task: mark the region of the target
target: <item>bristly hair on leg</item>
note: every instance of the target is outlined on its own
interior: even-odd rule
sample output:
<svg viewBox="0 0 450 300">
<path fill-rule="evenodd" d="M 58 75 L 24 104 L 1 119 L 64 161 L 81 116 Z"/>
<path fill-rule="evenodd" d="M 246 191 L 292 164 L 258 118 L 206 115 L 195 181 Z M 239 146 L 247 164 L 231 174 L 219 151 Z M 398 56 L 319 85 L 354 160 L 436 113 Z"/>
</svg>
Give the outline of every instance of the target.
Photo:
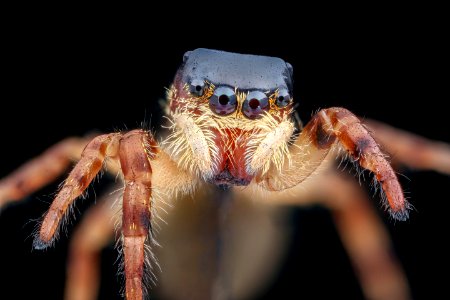
<svg viewBox="0 0 450 300">
<path fill-rule="evenodd" d="M 144 272 L 142 282 L 142 288 L 145 299 L 148 296 L 150 288 L 156 286 L 157 282 L 157 276 L 156 272 L 162 272 L 161 268 L 157 258 L 153 251 L 153 247 L 162 247 L 157 242 L 155 236 L 154 230 L 150 227 L 148 236 L 145 241 L 144 248 Z M 121 280 L 121 288 L 120 292 L 123 297 L 125 297 L 125 264 L 123 246 L 123 234 L 116 241 L 116 247 L 118 254 L 115 264 L 118 264 L 118 276 Z"/>
<path fill-rule="evenodd" d="M 171 208 L 171 204 L 166 202 L 160 192 L 156 188 L 152 188 L 152 197 L 150 206 L 152 219 L 151 219 L 149 231 L 144 243 L 144 269 L 142 283 L 142 287 L 144 298 L 148 297 L 151 288 L 157 285 L 158 272 L 163 271 L 153 250 L 156 247 L 161 247 L 156 238 L 161 226 L 158 220 L 166 224 L 167 224 L 160 215 L 160 211 L 167 214 L 167 210 L 160 206 L 167 206 Z M 118 255 L 115 263 L 118 267 L 118 276 L 122 284 L 120 292 L 123 297 L 125 297 L 125 284 L 126 280 L 124 255 L 123 246 L 123 236 L 120 232 L 122 225 L 122 205 L 123 189 L 120 189 L 121 195 L 118 197 L 113 206 L 116 211 L 114 215 L 115 222 L 116 240 L 115 248 L 117 249 Z"/>
<path fill-rule="evenodd" d="M 144 253 L 145 257 L 144 262 L 144 272 L 142 282 L 142 287 L 144 298 L 145 299 L 148 297 L 151 287 L 155 287 L 157 284 L 157 276 L 156 271 L 161 272 L 161 268 L 157 259 L 153 251 L 153 247 L 157 246 L 159 247 L 161 246 L 157 243 L 152 229 L 150 227 L 149 234 L 145 240 L 144 249 Z M 116 247 L 118 254 L 115 264 L 117 264 L 118 268 L 118 277 L 120 278 L 121 284 L 120 294 L 125 298 L 125 264 L 123 246 L 123 236 L 122 236 L 116 240 Z"/>
<path fill-rule="evenodd" d="M 409 211 L 415 208 L 413 206 L 408 200 L 409 199 L 405 197 L 405 206 L 402 210 L 398 211 L 394 211 L 390 206 L 388 202 L 387 197 L 384 191 L 380 186 L 377 190 L 379 191 L 381 200 L 382 202 L 382 206 L 384 210 L 388 212 L 390 216 L 393 220 L 401 221 L 405 221 L 409 219 Z M 376 185 L 380 185 L 380 184 L 374 177 L 374 180 Z"/>
<path fill-rule="evenodd" d="M 73 224 L 72 222 L 76 220 L 75 210 L 76 206 L 75 205 L 75 201 L 73 201 L 68 207 L 64 213 L 51 239 L 47 242 L 42 241 L 40 237 L 40 232 L 43 222 L 43 221 L 47 214 L 49 210 L 45 211 L 43 215 L 39 218 L 32 233 L 33 238 L 32 249 L 39 250 L 44 250 L 54 246 L 56 242 L 60 237 L 61 232 L 62 230 L 65 234 L 67 238 L 68 234 L 67 230 L 68 226 Z M 80 197 L 84 199 L 87 198 L 88 193 L 86 189 Z M 62 187 L 63 183 L 59 186 L 59 191 Z"/>
<path fill-rule="evenodd" d="M 119 292 L 122 297 L 125 297 L 126 293 L 125 288 L 125 262 L 124 258 L 123 241 L 123 236 L 121 235 L 120 237 L 116 239 L 115 247 L 117 251 L 117 257 L 114 263 L 115 264 L 117 264 L 117 277 L 119 278 L 120 284 L 120 288 Z"/>
<path fill-rule="evenodd" d="M 152 122 L 152 116 L 150 116 L 147 120 L 147 113 L 145 110 L 144 114 L 144 118 L 141 122 L 140 124 L 137 124 L 139 128 L 140 128 L 145 131 L 149 132 L 154 136 L 156 136 L 154 130 L 151 126 Z"/>
<path fill-rule="evenodd" d="M 156 272 L 163 272 L 157 258 L 153 251 L 154 247 L 162 247 L 157 241 L 156 235 L 159 233 L 160 227 L 158 220 L 162 221 L 163 223 L 168 224 L 160 217 L 159 211 L 168 212 L 160 206 L 163 204 L 169 206 L 171 205 L 164 201 L 156 189 L 152 189 L 151 209 L 151 213 L 152 219 L 150 225 L 149 232 L 144 245 L 144 269 L 143 282 L 142 282 L 144 297 L 149 294 L 149 288 L 156 286 L 158 278 Z"/>
<path fill-rule="evenodd" d="M 375 175 L 371 172 L 361 167 L 358 161 L 362 154 L 360 153 L 357 159 L 353 158 L 351 155 L 347 154 L 345 159 L 350 161 L 353 163 L 354 169 L 358 178 L 360 184 L 365 181 L 363 173 L 367 171 L 371 174 L 372 180 L 370 185 L 372 189 L 374 198 L 378 193 L 380 199 L 382 208 L 389 213 L 390 217 L 394 220 L 402 221 L 406 221 L 409 217 L 409 211 L 414 208 L 408 201 L 405 197 L 405 206 L 402 210 L 398 211 L 394 211 L 389 204 L 386 194 L 382 187 L 381 183 L 377 180 Z M 386 160 L 388 158 L 386 154 L 385 156 Z M 361 176 L 363 180 L 361 182 Z"/>
<path fill-rule="evenodd" d="M 75 211 L 77 198 L 86 199 L 89 193 L 88 192 L 92 185 L 89 185 L 85 190 L 68 205 L 67 209 L 63 213 L 55 231 L 52 236 L 50 240 L 45 242 L 41 239 L 40 234 L 43 222 L 48 213 L 49 213 L 50 209 L 46 211 L 36 224 L 32 234 L 34 237 L 33 241 L 32 248 L 38 250 L 43 250 L 50 247 L 53 247 L 55 243 L 59 238 L 62 230 L 65 232 L 66 236 L 68 235 L 67 227 L 72 224 L 72 222 L 76 220 L 76 216 Z M 102 165 L 101 169 L 95 176 L 92 180 L 94 183 L 96 179 L 98 180 L 103 175 L 106 164 L 106 159 Z M 55 199 L 58 194 L 64 187 L 68 179 L 59 184 L 57 192 L 53 193 L 52 198 Z M 95 190 L 94 193 L 95 196 Z"/>
</svg>

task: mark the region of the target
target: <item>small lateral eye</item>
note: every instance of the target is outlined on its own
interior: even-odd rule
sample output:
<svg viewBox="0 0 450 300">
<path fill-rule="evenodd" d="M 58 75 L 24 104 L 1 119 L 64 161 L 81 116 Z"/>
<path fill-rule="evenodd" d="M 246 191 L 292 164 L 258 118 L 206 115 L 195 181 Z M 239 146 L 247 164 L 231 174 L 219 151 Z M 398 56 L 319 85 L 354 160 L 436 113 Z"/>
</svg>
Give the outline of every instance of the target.
<svg viewBox="0 0 450 300">
<path fill-rule="evenodd" d="M 269 101 L 267 96 L 263 92 L 257 91 L 253 91 L 248 94 L 243 104 L 243 112 L 245 116 L 251 119 L 255 119 L 261 117 L 263 113 L 263 111 L 267 111 L 269 107 Z"/>
<path fill-rule="evenodd" d="M 189 85 L 189 91 L 191 95 L 197 96 L 199 97 L 203 95 L 205 88 L 205 83 L 203 80 L 197 79 L 193 79 Z"/>
<path fill-rule="evenodd" d="M 285 89 L 281 89 L 278 94 L 278 96 L 275 102 L 278 107 L 282 108 L 287 106 L 291 101 L 291 96 L 287 90 Z"/>
<path fill-rule="evenodd" d="M 232 113 L 236 110 L 237 104 L 237 99 L 233 89 L 226 87 L 219 87 L 215 89 L 215 90 L 209 101 L 209 105 L 212 111 L 220 115 L 228 115 Z"/>
</svg>

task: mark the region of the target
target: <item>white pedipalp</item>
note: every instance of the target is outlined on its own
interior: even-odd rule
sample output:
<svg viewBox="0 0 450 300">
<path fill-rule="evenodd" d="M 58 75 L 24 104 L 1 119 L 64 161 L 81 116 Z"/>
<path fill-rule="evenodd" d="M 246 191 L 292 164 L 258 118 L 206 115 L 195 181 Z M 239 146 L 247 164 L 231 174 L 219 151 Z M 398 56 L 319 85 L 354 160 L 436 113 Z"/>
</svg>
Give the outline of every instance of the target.
<svg viewBox="0 0 450 300">
<path fill-rule="evenodd" d="M 162 143 L 165 147 L 173 160 L 176 161 L 179 167 L 206 179 L 212 177 L 215 169 L 214 159 L 218 154 L 217 148 L 214 142 L 214 134 L 208 129 L 216 124 L 209 124 L 212 122 L 210 118 L 204 117 L 193 118 L 185 111 L 173 113 L 170 120 L 171 124 L 170 128 L 172 132 L 166 140 Z"/>
<path fill-rule="evenodd" d="M 295 129 L 293 122 L 289 119 L 285 119 L 281 123 L 271 122 L 263 122 L 267 125 L 261 128 L 250 140 L 248 146 L 248 150 L 246 154 L 247 166 L 246 166 L 248 174 L 254 174 L 259 171 L 266 173 L 272 164 L 280 173 L 286 159 L 290 161 L 289 143 L 293 137 Z M 269 119 L 271 116 L 265 116 L 264 119 Z"/>
</svg>

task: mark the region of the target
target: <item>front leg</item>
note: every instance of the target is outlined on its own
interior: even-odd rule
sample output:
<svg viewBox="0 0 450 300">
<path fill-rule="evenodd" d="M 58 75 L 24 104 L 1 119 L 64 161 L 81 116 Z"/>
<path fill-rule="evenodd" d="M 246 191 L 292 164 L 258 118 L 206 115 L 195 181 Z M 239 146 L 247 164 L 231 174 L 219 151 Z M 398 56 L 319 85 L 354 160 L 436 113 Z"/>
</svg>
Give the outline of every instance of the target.
<svg viewBox="0 0 450 300">
<path fill-rule="evenodd" d="M 405 199 L 399 182 L 394 171 L 372 136 L 356 116 L 344 108 L 330 108 L 319 111 L 304 128 L 292 148 L 291 161 L 286 164 L 281 176 L 268 173 L 263 179 L 261 183 L 264 187 L 270 190 L 281 190 L 296 185 L 304 180 L 316 171 L 331 149 L 338 143 L 361 167 L 374 173 L 376 180 L 380 183 L 391 214 L 395 218 L 401 220 L 407 219 L 409 206 Z"/>
<path fill-rule="evenodd" d="M 152 239 L 151 232 L 151 223 L 152 171 L 150 160 L 156 155 L 156 143 L 151 139 L 149 139 L 146 133 L 137 129 L 125 135 L 121 140 L 119 153 L 121 166 L 125 181 L 125 188 L 123 198 L 122 233 L 126 282 L 126 299 L 131 300 L 138 299 L 142 300 L 145 288 L 142 283 L 144 276 L 145 243 L 148 238 Z"/>
<path fill-rule="evenodd" d="M 120 163 L 125 182 L 125 188 L 123 197 L 122 218 L 122 242 L 124 254 L 125 280 L 126 278 L 125 294 L 127 300 L 141 300 L 145 297 L 147 289 L 145 281 L 146 268 L 151 268 L 149 264 L 151 259 L 148 246 L 153 242 L 152 221 L 155 217 L 156 205 L 166 204 L 179 195 L 192 193 L 197 184 L 197 179 L 192 177 L 189 173 L 179 169 L 177 164 L 164 152 L 160 150 L 151 134 L 142 130 L 134 130 L 124 135 L 120 141 L 119 152 Z M 162 193 L 155 199 L 155 195 L 158 191 Z"/>
<path fill-rule="evenodd" d="M 88 143 L 83 152 L 79 161 L 69 175 L 45 216 L 34 240 L 34 248 L 41 249 L 51 246 L 56 238 L 69 209 L 77 198 L 82 194 L 104 165 L 106 158 L 119 159 L 121 170 L 124 176 L 125 188 L 123 197 L 122 234 L 121 242 L 123 246 L 125 261 L 126 295 L 128 300 L 142 299 L 145 294 L 145 285 L 141 282 L 144 278 L 145 261 L 150 262 L 150 258 L 146 257 L 145 244 L 151 237 L 152 207 L 152 200 L 155 189 L 163 192 L 160 201 L 170 200 L 180 194 L 192 192 L 197 184 L 197 180 L 184 171 L 179 169 L 177 165 L 164 151 L 160 151 L 152 135 L 144 130 L 135 130 L 127 133 L 115 133 L 98 136 Z M 154 170 L 155 176 L 151 177 Z"/>
<path fill-rule="evenodd" d="M 80 196 L 100 170 L 107 157 L 119 157 L 121 166 L 125 181 L 125 188 L 123 197 L 122 238 L 125 260 L 126 294 L 128 300 L 142 299 L 144 286 L 142 285 L 145 255 L 144 244 L 148 236 L 151 223 L 151 196 L 152 192 L 151 181 L 152 170 L 150 164 L 150 159 L 154 158 L 158 149 L 154 140 L 145 130 L 135 130 L 125 134 L 117 133 L 98 136 L 87 145 L 83 152 L 82 157 L 65 182 L 44 218 L 34 242 L 34 247 L 40 249 L 47 247 L 52 244 L 57 234 L 62 221 L 68 209 L 75 199 Z"/>
<path fill-rule="evenodd" d="M 79 197 L 86 189 L 101 169 L 107 157 L 115 157 L 118 147 L 121 135 L 117 133 L 112 133 L 98 136 L 88 143 L 84 150 L 79 161 L 69 175 L 62 186 L 56 197 L 53 201 L 43 220 L 33 243 L 33 246 L 37 249 L 43 249 L 52 245 L 59 233 L 61 224 L 65 219 L 70 208 L 74 203 L 75 199 Z"/>
</svg>

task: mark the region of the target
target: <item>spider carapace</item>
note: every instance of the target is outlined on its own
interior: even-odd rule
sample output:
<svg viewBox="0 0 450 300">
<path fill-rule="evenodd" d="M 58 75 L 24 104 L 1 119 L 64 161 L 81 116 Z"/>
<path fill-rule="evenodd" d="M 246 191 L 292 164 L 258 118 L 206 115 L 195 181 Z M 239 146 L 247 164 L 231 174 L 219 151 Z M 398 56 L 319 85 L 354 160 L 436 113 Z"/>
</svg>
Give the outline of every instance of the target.
<svg viewBox="0 0 450 300">
<path fill-rule="evenodd" d="M 80 159 L 65 181 L 38 229 L 34 244 L 37 249 L 51 245 L 57 236 L 62 222 L 75 199 L 80 196 L 101 169 L 107 159 L 119 162 L 124 183 L 120 240 L 124 254 L 125 294 L 127 299 L 142 299 L 146 288 L 144 283 L 145 263 L 152 254 L 146 250 L 148 244 L 154 241 L 151 228 L 154 211 L 152 204 L 156 195 L 164 200 L 190 193 L 205 184 L 213 184 L 225 188 L 236 186 L 258 193 L 263 193 L 266 200 L 278 200 L 286 190 L 293 195 L 300 191 L 297 186 L 320 173 L 326 157 L 339 149 L 362 168 L 373 172 L 375 180 L 381 188 L 386 207 L 394 218 L 403 220 L 408 217 L 408 206 L 394 171 L 367 129 L 355 115 L 343 108 L 331 108 L 320 110 L 302 129 L 294 116 L 292 66 L 279 58 L 238 54 L 206 49 L 198 49 L 187 53 L 168 92 L 166 109 L 168 134 L 159 144 L 151 133 L 143 129 L 100 135 L 91 140 L 84 149 Z M 68 163 L 60 158 L 73 148 L 74 140 L 70 140 L 44 155 L 45 159 L 33 161 L 3 183 L 2 191 L 10 198 L 19 199 L 57 177 Z M 45 167 L 50 161 L 54 168 Z"/>
</svg>

